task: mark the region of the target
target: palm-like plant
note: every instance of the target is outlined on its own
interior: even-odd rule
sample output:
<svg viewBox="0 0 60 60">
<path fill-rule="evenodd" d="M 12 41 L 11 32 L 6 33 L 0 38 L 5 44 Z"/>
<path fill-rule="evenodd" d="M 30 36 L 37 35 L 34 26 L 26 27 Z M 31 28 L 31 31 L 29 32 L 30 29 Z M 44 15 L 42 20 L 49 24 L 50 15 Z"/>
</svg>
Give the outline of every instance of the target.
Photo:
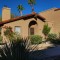
<svg viewBox="0 0 60 60">
<path fill-rule="evenodd" d="M 20 4 L 21 5 L 17 5 L 19 6 L 17 7 L 19 12 L 20 12 L 21 17 L 22 16 L 22 12 L 24 9 L 24 7 Z"/>
<path fill-rule="evenodd" d="M 34 12 L 34 8 L 33 5 L 35 5 L 36 1 L 34 0 L 28 0 L 28 4 L 32 7 L 32 12 Z"/>
<path fill-rule="evenodd" d="M 26 48 L 26 43 L 22 40 L 18 40 L 20 41 L 14 41 L 11 43 L 10 43 L 9 47 L 6 43 L 4 47 L 5 48 L 0 48 L 0 60 L 28 60 L 28 58 L 27 57 L 29 52 Z"/>
</svg>

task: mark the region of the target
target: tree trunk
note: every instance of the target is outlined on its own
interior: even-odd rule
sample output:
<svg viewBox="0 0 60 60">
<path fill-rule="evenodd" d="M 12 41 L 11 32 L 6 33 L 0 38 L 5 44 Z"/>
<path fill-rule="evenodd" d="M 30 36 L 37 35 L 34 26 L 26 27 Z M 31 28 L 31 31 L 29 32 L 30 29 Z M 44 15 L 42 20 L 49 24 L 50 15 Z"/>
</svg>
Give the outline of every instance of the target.
<svg viewBox="0 0 60 60">
<path fill-rule="evenodd" d="M 47 37 L 45 34 L 45 39 L 46 41 Z"/>
<path fill-rule="evenodd" d="M 20 11 L 20 16 L 22 16 L 22 11 Z"/>
<path fill-rule="evenodd" d="M 31 5 L 32 9 L 32 12 L 34 12 L 34 8 L 32 3 Z"/>
</svg>

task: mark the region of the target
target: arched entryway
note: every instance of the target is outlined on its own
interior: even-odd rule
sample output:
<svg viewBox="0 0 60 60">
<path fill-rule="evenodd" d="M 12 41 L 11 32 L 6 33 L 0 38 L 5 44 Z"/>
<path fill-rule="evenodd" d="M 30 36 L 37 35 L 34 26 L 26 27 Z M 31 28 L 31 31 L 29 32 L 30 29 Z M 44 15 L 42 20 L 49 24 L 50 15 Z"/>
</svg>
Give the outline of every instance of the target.
<svg viewBox="0 0 60 60">
<path fill-rule="evenodd" d="M 38 25 L 36 21 L 31 21 L 29 24 L 29 28 L 28 32 L 29 30 L 29 35 L 36 35 L 37 33 L 38 26 L 37 28 Z"/>
</svg>

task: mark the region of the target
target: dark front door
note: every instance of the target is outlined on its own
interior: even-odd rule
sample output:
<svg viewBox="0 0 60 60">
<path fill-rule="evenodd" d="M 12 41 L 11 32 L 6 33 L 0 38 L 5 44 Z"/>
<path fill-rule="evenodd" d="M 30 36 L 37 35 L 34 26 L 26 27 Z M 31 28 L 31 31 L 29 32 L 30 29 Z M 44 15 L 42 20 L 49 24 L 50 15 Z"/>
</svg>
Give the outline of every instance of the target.
<svg viewBox="0 0 60 60">
<path fill-rule="evenodd" d="M 30 28 L 30 35 L 34 35 L 34 28 Z"/>
</svg>

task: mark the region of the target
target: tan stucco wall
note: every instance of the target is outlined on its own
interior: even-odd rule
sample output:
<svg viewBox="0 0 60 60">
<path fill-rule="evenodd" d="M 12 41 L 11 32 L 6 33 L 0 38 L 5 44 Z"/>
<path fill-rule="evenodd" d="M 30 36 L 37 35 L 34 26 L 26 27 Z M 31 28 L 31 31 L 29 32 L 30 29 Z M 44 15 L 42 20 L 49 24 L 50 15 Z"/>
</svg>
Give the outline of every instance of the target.
<svg viewBox="0 0 60 60">
<path fill-rule="evenodd" d="M 3 27 L 6 26 L 11 26 L 13 31 L 14 31 L 14 27 L 16 26 L 20 26 L 21 28 L 21 35 L 24 39 L 25 38 L 29 36 L 29 32 L 28 34 L 29 30 L 28 32 L 29 24 L 31 21 L 36 21 L 37 25 L 36 29 L 37 28 L 35 31 L 35 35 L 39 35 L 43 36 L 42 31 L 44 23 L 44 22 L 39 19 L 36 20 L 33 18 L 30 19 L 26 20 L 20 20 L 8 23 L 3 25 Z M 2 37 L 4 34 L 4 29 L 6 28 L 2 28 Z M 5 38 L 5 36 L 3 40 L 7 39 Z"/>
<path fill-rule="evenodd" d="M 51 28 L 51 33 L 54 33 L 59 34 L 60 30 L 60 10 L 56 11 L 53 11 L 57 8 L 52 8 L 52 9 L 42 12 L 39 14 L 46 18 L 46 22 L 48 23 Z"/>
<path fill-rule="evenodd" d="M 48 24 L 51 28 L 51 29 L 50 33 L 54 33 L 59 34 L 60 30 L 60 10 L 56 11 L 53 11 L 57 8 L 54 8 L 49 10 L 41 12 L 40 11 L 40 15 L 44 17 L 46 20 L 45 21 L 47 22 L 44 22 L 39 19 L 35 20 L 37 19 L 32 18 L 25 20 L 21 19 L 23 20 L 20 20 L 8 23 L 3 25 L 4 26 L 11 26 L 13 31 L 14 31 L 14 27 L 16 26 L 20 26 L 21 28 L 21 36 L 24 38 L 29 36 L 29 23 L 32 21 L 36 21 L 37 25 L 35 25 L 35 30 L 36 28 L 35 33 L 35 35 L 40 35 L 44 37 L 43 33 L 42 35 L 42 30 L 45 23 L 49 23 Z M 2 37 L 3 35 L 5 41 L 6 37 L 4 35 L 4 28 L 2 28 Z M 6 16 L 5 15 L 5 17 L 6 17 Z M 4 19 L 5 19 L 5 18 L 4 17 Z"/>
</svg>

